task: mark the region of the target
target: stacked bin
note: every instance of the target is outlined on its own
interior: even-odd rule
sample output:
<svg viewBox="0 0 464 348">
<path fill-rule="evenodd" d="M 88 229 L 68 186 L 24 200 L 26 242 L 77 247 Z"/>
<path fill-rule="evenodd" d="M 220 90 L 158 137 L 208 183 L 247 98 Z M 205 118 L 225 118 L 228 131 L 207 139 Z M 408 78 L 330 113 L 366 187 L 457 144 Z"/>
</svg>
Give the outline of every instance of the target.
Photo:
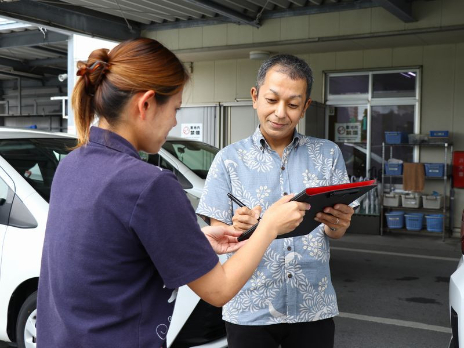
<svg viewBox="0 0 464 348">
<path fill-rule="evenodd" d="M 405 219 L 406 228 L 407 230 L 418 231 L 422 229 L 423 223 L 423 218 L 424 214 L 422 213 L 409 213 L 404 215 Z"/>
<path fill-rule="evenodd" d="M 426 220 L 427 230 L 431 232 L 442 232 L 443 230 L 443 221 L 444 217 L 443 214 L 430 214 L 432 215 L 427 215 L 425 216 Z"/>
<path fill-rule="evenodd" d="M 400 229 L 404 227 L 404 211 L 393 211 L 395 212 L 390 212 L 385 214 L 387 221 L 388 228 L 393 229 Z"/>
</svg>

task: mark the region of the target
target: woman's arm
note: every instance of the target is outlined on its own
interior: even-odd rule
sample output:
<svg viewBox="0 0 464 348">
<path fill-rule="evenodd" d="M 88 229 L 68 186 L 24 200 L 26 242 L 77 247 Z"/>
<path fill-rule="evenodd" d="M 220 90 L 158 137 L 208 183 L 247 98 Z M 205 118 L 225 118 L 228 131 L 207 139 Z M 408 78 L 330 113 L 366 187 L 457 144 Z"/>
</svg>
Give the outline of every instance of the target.
<svg viewBox="0 0 464 348">
<path fill-rule="evenodd" d="M 270 207 L 263 216 L 255 232 L 233 256 L 223 264 L 218 263 L 212 270 L 203 276 L 188 284 L 193 291 L 204 300 L 209 303 L 218 307 L 222 306 L 235 296 L 248 280 L 260 262 L 267 248 L 270 244 L 278 235 L 287 233 L 295 229 L 301 222 L 309 205 L 305 203 L 294 202 L 289 202 L 291 195 L 284 197 Z M 214 224 L 218 225 L 223 224 L 215 220 Z"/>
</svg>

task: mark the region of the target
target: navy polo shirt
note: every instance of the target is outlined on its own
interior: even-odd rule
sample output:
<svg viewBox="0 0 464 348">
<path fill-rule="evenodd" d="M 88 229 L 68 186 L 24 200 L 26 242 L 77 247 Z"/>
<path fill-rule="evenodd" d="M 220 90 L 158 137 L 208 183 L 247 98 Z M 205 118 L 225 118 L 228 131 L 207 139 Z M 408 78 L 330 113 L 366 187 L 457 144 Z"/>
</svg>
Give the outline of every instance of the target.
<svg viewBox="0 0 464 348">
<path fill-rule="evenodd" d="M 92 126 L 89 144 L 71 152 L 59 165 L 53 181 L 43 252 L 38 294 L 37 337 L 38 348 L 65 348 L 118 347 L 127 348 L 164 347 L 167 331 L 171 320 L 177 288 L 207 274 L 218 262 L 218 258 L 197 223 L 193 208 L 173 173 L 142 161 L 134 147 L 123 138 L 114 133 Z"/>
</svg>

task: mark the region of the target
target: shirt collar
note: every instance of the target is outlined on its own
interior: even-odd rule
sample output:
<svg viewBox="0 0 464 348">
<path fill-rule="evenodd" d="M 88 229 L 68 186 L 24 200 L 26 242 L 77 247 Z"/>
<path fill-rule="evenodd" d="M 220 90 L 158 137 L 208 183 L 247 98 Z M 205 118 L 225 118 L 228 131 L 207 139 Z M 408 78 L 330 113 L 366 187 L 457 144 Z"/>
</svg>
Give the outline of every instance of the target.
<svg viewBox="0 0 464 348">
<path fill-rule="evenodd" d="M 253 135 L 252 136 L 252 140 L 253 144 L 261 150 L 264 151 L 265 148 L 270 148 L 270 147 L 263 135 L 260 129 L 260 126 L 258 125 Z M 302 139 L 302 135 L 296 131 L 296 127 L 294 130 L 293 136 L 293 140 L 292 141 L 287 147 L 291 149 L 296 148 L 299 144 L 299 140 Z"/>
<path fill-rule="evenodd" d="M 90 127 L 89 142 L 92 143 L 96 143 L 114 150 L 120 152 L 124 153 L 137 158 L 140 158 L 138 151 L 134 148 L 132 144 L 124 138 L 117 134 L 108 130 L 104 129 L 94 126 Z"/>
</svg>

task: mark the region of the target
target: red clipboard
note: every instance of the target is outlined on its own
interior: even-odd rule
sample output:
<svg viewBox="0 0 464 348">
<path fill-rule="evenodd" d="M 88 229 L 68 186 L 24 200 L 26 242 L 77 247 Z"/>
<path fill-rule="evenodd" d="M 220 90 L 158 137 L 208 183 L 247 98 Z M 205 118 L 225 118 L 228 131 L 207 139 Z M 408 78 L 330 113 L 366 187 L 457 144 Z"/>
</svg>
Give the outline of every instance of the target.
<svg viewBox="0 0 464 348">
<path fill-rule="evenodd" d="M 314 220 L 316 214 L 323 211 L 327 207 L 332 207 L 337 204 L 344 204 L 348 205 L 369 191 L 377 187 L 376 180 L 359 182 L 310 188 L 305 189 L 293 197 L 291 201 L 305 202 L 311 204 L 311 209 L 307 211 L 300 225 L 294 230 L 286 234 L 280 235 L 276 238 L 289 238 L 308 234 L 313 231 L 316 227 L 320 225 L 320 222 Z M 252 235 L 258 224 L 256 224 L 237 238 L 239 241 L 247 239 Z"/>
</svg>

